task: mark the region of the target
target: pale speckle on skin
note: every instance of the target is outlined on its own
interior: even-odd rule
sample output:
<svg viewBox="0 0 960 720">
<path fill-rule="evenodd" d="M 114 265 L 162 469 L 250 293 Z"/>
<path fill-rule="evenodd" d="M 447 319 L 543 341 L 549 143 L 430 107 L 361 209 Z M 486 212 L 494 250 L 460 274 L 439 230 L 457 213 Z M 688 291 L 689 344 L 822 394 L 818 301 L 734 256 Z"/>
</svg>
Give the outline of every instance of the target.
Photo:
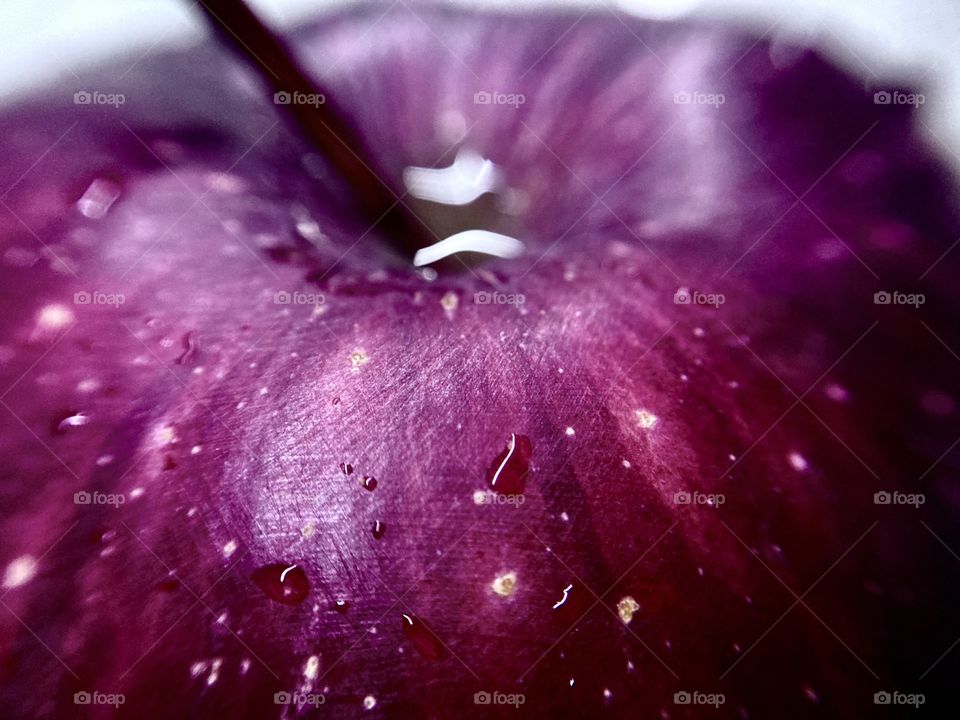
<svg viewBox="0 0 960 720">
<path fill-rule="evenodd" d="M 235 540 L 231 540 L 225 544 L 223 548 L 223 553 L 226 558 L 231 557 L 237 549 L 238 546 Z"/>
<path fill-rule="evenodd" d="M 129 496 L 132 499 L 136 499 L 140 497 L 144 494 L 145 490 L 141 487 L 137 487 L 130 491 Z"/>
<path fill-rule="evenodd" d="M 605 688 L 603 691 L 603 697 L 608 700 L 612 698 L 612 693 L 609 688 Z"/>
<path fill-rule="evenodd" d="M 304 678 L 309 682 L 315 681 L 319 673 L 320 662 L 318 656 L 314 655 L 314 656 L 309 657 L 304 669 Z"/>
<path fill-rule="evenodd" d="M 788 460 L 792 468 L 797 471 L 800 472 L 806 471 L 809 467 L 809 463 L 803 456 L 796 452 L 792 452 L 788 454 Z"/>
<path fill-rule="evenodd" d="M 452 319 L 453 315 L 457 308 L 459 303 L 459 298 L 457 294 L 451 291 L 444 294 L 441 299 L 440 303 L 446 313 L 448 318 Z"/>
<path fill-rule="evenodd" d="M 560 515 L 561 520 L 565 521 L 563 522 L 568 522 L 570 518 L 569 517 L 568 513 L 564 512 L 563 511 Z"/>
<path fill-rule="evenodd" d="M 311 523 L 304 526 L 301 530 L 301 536 L 305 539 L 309 539 L 315 534 L 316 526 Z"/>
<path fill-rule="evenodd" d="M 624 624 L 629 624 L 632 620 L 635 613 L 641 608 L 638 602 L 631 596 L 625 596 L 617 603 L 617 612 L 619 617 Z"/>
<path fill-rule="evenodd" d="M 575 435 L 575 431 L 573 427 L 568 426 L 565 431 L 565 433 L 568 437 L 572 437 Z"/>
<path fill-rule="evenodd" d="M 97 458 L 96 465 L 102 467 L 108 465 L 113 462 L 115 456 L 107 454 L 108 455 L 103 455 Z"/>
<path fill-rule="evenodd" d="M 641 429 L 648 430 L 652 429 L 655 426 L 659 419 L 656 415 L 644 409 L 640 409 L 633 411 L 637 422 Z"/>
<path fill-rule="evenodd" d="M 218 679 L 219 675 L 219 671 L 222 664 L 222 658 L 214 658 L 212 662 L 211 669 L 210 673 L 207 680 L 207 685 L 210 686 L 216 683 Z"/>
<path fill-rule="evenodd" d="M 569 681 L 569 687 L 571 687 L 571 688 L 575 686 L 575 678 L 570 678 Z"/>
<path fill-rule="evenodd" d="M 84 393 L 89 393 L 94 391 L 98 389 L 100 385 L 99 381 L 95 379 L 86 379 L 79 382 L 77 386 L 77 391 Z"/>
<path fill-rule="evenodd" d="M 170 425 L 166 425 L 161 427 L 156 431 L 155 436 L 157 442 L 162 445 L 168 445 L 176 443 L 178 440 L 174 427 Z"/>
<path fill-rule="evenodd" d="M 363 700 L 363 704 L 364 708 L 369 710 L 375 707 L 377 702 L 375 697 L 371 695 L 367 695 Z"/>
<path fill-rule="evenodd" d="M 59 330 L 73 323 L 74 321 L 74 315 L 72 311 L 64 305 L 56 304 L 51 304 L 42 308 L 38 315 L 37 323 L 38 329 L 52 331 Z"/>
<path fill-rule="evenodd" d="M 369 358 L 366 352 L 360 348 L 350 353 L 349 357 L 351 366 L 354 371 L 358 371 L 361 367 L 369 362 Z"/>
<path fill-rule="evenodd" d="M 485 504 L 487 496 L 486 492 L 482 490 L 476 490 L 473 494 L 473 502 L 477 505 L 481 505 Z"/>
<path fill-rule="evenodd" d="M 240 666 L 240 670 L 241 674 L 245 674 L 248 672 L 251 665 L 251 661 L 245 658 L 241 661 Z"/>
<path fill-rule="evenodd" d="M 629 460 L 624 459 L 622 462 L 623 467 L 627 469 L 629 469 L 633 466 Z"/>
<path fill-rule="evenodd" d="M 259 390 L 259 394 L 262 396 L 267 395 L 269 391 L 267 387 L 261 387 Z"/>
<path fill-rule="evenodd" d="M 37 562 L 31 555 L 22 555 L 8 564 L 4 574 L 3 587 L 7 589 L 13 589 L 24 585 L 35 577 L 37 569 Z"/>
<path fill-rule="evenodd" d="M 693 335 L 696 337 L 700 338 L 704 337 L 706 333 L 705 332 L 702 327 L 696 327 L 693 331 Z"/>
<path fill-rule="evenodd" d="M 198 661 L 193 663 L 190 667 L 190 672 L 191 676 L 195 678 L 199 676 L 208 666 L 207 662 L 203 661 Z"/>
<path fill-rule="evenodd" d="M 838 384 L 832 383 L 825 388 L 825 393 L 828 398 L 836 402 L 844 402 L 849 398 L 849 394 L 847 390 Z"/>
<path fill-rule="evenodd" d="M 494 580 L 491 585 L 494 592 L 501 597 L 507 598 L 512 596 L 516 592 L 517 578 L 516 573 L 511 571 L 498 576 Z"/>
<path fill-rule="evenodd" d="M 198 445 L 196 445 L 191 448 L 190 454 L 195 455 L 199 454 L 202 450 L 202 446 Z"/>
</svg>

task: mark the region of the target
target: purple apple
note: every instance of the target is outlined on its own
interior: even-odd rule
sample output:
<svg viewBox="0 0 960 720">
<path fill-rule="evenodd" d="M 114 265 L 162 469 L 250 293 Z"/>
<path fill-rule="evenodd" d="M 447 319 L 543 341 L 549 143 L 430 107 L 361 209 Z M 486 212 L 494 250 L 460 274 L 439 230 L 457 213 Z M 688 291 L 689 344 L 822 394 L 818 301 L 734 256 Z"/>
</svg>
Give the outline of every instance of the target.
<svg viewBox="0 0 960 720">
<path fill-rule="evenodd" d="M 126 62 L 6 108 L 2 116 L 0 313 L 3 592 L 0 613 L 1 702 L 7 717 L 704 717 L 866 717 L 876 712 L 875 693 L 923 695 L 926 709 L 958 705 L 948 682 L 958 668 L 958 600 L 957 383 L 957 207 L 954 180 L 918 134 L 914 107 L 874 102 L 874 91 L 806 48 L 781 48 L 728 26 L 639 22 L 602 10 L 589 14 L 478 14 L 404 3 L 355 9 L 302 28 L 292 40 L 302 60 L 355 126 L 395 185 L 407 166 L 445 167 L 464 146 L 497 163 L 509 188 L 497 205 L 527 249 L 520 259 L 460 258 L 434 274 L 415 269 L 402 238 L 357 225 L 347 188 L 267 100 L 249 71 L 215 45 Z M 78 91 L 125 98 L 123 104 L 74 104 Z"/>
</svg>

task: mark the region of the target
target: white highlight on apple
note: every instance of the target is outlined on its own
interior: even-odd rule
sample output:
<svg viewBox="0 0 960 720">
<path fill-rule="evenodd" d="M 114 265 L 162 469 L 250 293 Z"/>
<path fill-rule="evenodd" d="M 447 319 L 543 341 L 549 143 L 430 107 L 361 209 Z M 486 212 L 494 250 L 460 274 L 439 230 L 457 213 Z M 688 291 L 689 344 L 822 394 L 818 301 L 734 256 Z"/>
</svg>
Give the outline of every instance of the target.
<svg viewBox="0 0 960 720">
<path fill-rule="evenodd" d="M 403 174 L 404 183 L 409 193 L 420 199 L 450 205 L 465 205 L 472 202 L 483 194 L 499 190 L 503 185 L 502 173 L 493 162 L 468 149 L 460 149 L 452 165 L 446 168 L 410 167 L 405 168 Z"/>
<path fill-rule="evenodd" d="M 418 267 L 436 262 L 450 255 L 460 252 L 475 252 L 507 259 L 519 257 L 523 253 L 525 246 L 519 239 L 489 231 L 476 229 L 459 232 L 425 248 L 418 250 L 414 257 L 414 265 Z"/>
</svg>

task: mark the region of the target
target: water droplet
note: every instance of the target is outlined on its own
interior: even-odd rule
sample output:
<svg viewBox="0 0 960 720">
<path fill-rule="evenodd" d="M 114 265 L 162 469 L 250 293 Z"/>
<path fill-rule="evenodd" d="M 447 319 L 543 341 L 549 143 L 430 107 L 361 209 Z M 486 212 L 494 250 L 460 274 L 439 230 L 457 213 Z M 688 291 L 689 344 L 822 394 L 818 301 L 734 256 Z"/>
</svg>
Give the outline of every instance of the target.
<svg viewBox="0 0 960 720">
<path fill-rule="evenodd" d="M 374 538 L 378 540 L 382 538 L 385 532 L 385 524 L 379 520 L 374 522 L 372 529 L 372 533 Z"/>
<path fill-rule="evenodd" d="M 512 434 L 505 448 L 497 456 L 491 464 L 487 472 L 487 482 L 493 490 L 502 495 L 516 495 L 524 493 L 526 477 L 528 473 L 530 460 L 532 452 L 532 444 L 529 438 L 524 435 Z"/>
<path fill-rule="evenodd" d="M 23 555 L 10 562 L 4 573 L 3 582 L 4 589 L 12 589 L 26 584 L 36 575 L 37 567 L 37 562 L 31 555 Z"/>
<path fill-rule="evenodd" d="M 293 606 L 299 605 L 308 596 L 310 588 L 308 579 L 302 568 L 295 564 L 287 563 L 275 563 L 260 567 L 251 574 L 250 578 L 268 597 L 282 604 Z"/>
<path fill-rule="evenodd" d="M 343 599 L 336 599 L 333 604 L 333 609 L 337 612 L 341 614 L 346 614 L 349 609 L 349 602 Z"/>
<path fill-rule="evenodd" d="M 411 643 L 420 655 L 426 659 L 435 661 L 441 659 L 445 654 L 443 645 L 430 629 L 426 623 L 414 615 L 403 614 L 402 618 L 404 635 Z"/>
<path fill-rule="evenodd" d="M 104 217 L 109 209 L 120 195 L 120 188 L 117 183 L 103 178 L 98 178 L 93 181 L 76 204 L 77 209 L 86 217 L 92 219 L 100 219 Z"/>
<path fill-rule="evenodd" d="M 200 351 L 199 342 L 194 332 L 187 332 L 183 337 L 181 341 L 184 349 L 180 356 L 177 358 L 176 363 L 180 365 L 184 365 L 192 363 L 197 357 Z"/>
<path fill-rule="evenodd" d="M 788 454 L 788 461 L 793 469 L 799 472 L 803 472 L 809 468 L 809 463 L 803 456 L 796 452 L 792 452 Z"/>
<path fill-rule="evenodd" d="M 158 591 L 166 593 L 172 593 L 180 587 L 180 581 L 175 577 L 171 576 L 157 583 L 156 588 Z"/>
<path fill-rule="evenodd" d="M 353 466 L 348 463 L 342 462 L 339 464 L 339 468 L 344 475 L 348 475 L 352 474 L 353 470 Z"/>
<path fill-rule="evenodd" d="M 360 483 L 363 488 L 367 490 L 372 492 L 376 489 L 378 485 L 378 481 L 373 477 L 368 476 L 364 476 Z"/>
<path fill-rule="evenodd" d="M 363 704 L 364 708 L 369 710 L 374 708 L 376 705 L 376 701 L 375 697 L 371 695 L 367 695 L 363 700 Z"/>
<path fill-rule="evenodd" d="M 77 411 L 70 411 L 61 414 L 55 422 L 53 430 L 54 434 L 64 434 L 74 428 L 81 427 L 88 424 L 90 420 L 88 413 Z"/>
</svg>

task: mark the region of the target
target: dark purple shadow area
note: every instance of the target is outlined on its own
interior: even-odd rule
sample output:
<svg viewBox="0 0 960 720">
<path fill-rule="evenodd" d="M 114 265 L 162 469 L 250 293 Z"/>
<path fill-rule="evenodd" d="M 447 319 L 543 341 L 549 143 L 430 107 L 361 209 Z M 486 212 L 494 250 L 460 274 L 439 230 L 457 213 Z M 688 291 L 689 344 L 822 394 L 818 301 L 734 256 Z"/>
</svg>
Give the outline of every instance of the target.
<svg viewBox="0 0 960 720">
<path fill-rule="evenodd" d="M 875 692 L 925 693 L 926 709 L 956 707 L 958 576 L 958 378 L 956 185 L 920 132 L 913 106 L 873 103 L 874 91 L 809 50 L 773 54 L 767 41 L 724 26 L 647 23 L 602 11 L 573 25 L 577 15 L 485 15 L 403 4 L 357 8 L 298 31 L 295 42 L 302 59 L 357 125 L 394 179 L 409 165 L 448 166 L 461 142 L 502 166 L 513 192 L 509 205 L 529 251 L 520 259 L 455 261 L 432 282 L 415 272 L 398 242 L 348 216 L 344 191 L 234 60 L 217 46 L 129 61 L 9 107 L 0 115 L 0 376 L 0 562 L 5 584 L 0 611 L 0 704 L 9 718 L 576 717 L 872 717 Z M 524 452 L 523 495 L 489 492 L 490 471 L 513 435 L 525 437 Z M 122 106 L 73 104 L 82 90 L 124 94 Z M 676 704 L 677 692 L 724 695 L 719 708 Z M 525 697 L 522 707 L 475 703 L 478 691 Z M 121 706 L 74 704 L 81 692 L 124 695 Z"/>
</svg>

